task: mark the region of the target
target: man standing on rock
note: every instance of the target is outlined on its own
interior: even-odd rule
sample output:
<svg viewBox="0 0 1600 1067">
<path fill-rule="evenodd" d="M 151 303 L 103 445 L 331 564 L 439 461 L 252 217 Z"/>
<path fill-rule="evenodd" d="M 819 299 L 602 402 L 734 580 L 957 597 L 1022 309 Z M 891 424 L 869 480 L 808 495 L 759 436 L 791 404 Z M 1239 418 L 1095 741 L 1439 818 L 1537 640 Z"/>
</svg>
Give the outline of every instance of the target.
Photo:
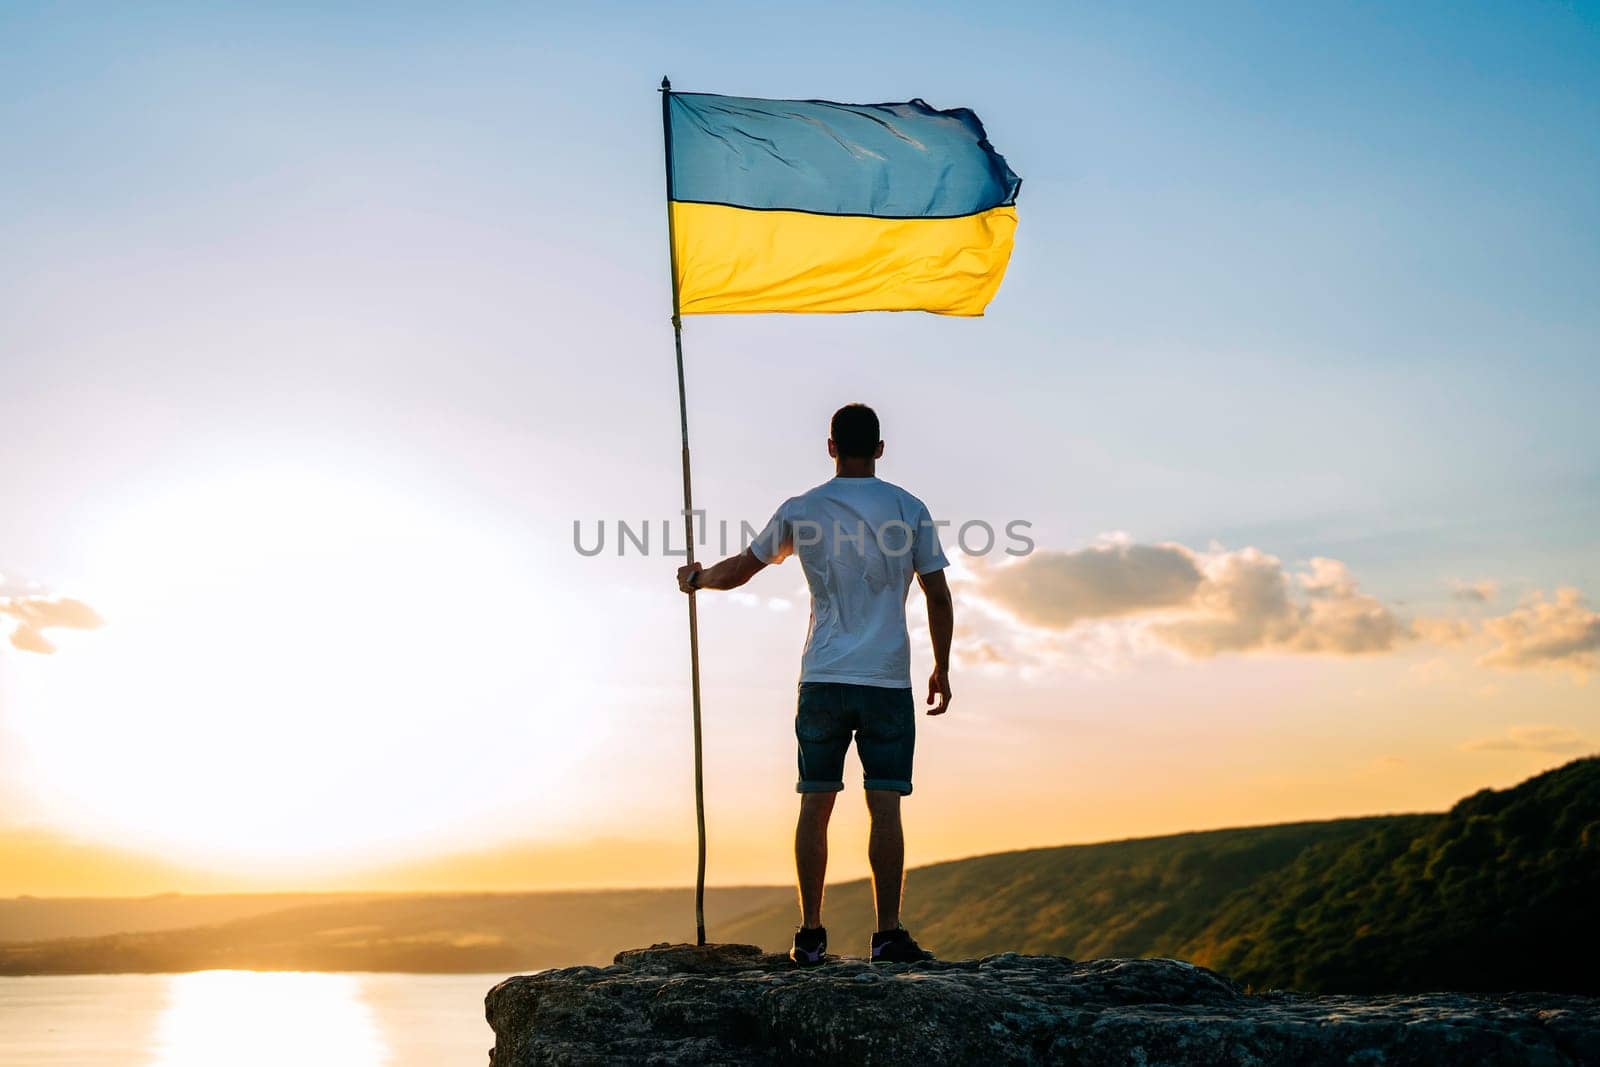
<svg viewBox="0 0 1600 1067">
<path fill-rule="evenodd" d="M 802 657 L 796 720 L 800 805 L 795 844 L 801 918 L 789 956 L 802 967 L 824 962 L 827 935 L 821 921 L 827 854 L 827 828 L 853 736 L 862 767 L 871 827 L 868 849 L 877 919 L 870 946 L 871 961 L 904 963 L 932 958 L 899 923 L 905 864 L 900 799 L 910 794 L 916 721 L 910 676 L 905 600 L 914 574 L 926 598 L 935 665 L 928 684 L 929 715 L 943 715 L 951 701 L 948 671 L 954 607 L 937 530 L 924 504 L 905 490 L 875 477 L 875 464 L 885 451 L 876 414 L 864 404 L 849 404 L 833 414 L 827 446 L 837 477 L 784 502 L 751 547 L 706 569 L 697 563 L 677 569 L 678 585 L 683 591 L 739 588 L 765 567 L 798 553 L 811 595 L 810 625 Z"/>
</svg>

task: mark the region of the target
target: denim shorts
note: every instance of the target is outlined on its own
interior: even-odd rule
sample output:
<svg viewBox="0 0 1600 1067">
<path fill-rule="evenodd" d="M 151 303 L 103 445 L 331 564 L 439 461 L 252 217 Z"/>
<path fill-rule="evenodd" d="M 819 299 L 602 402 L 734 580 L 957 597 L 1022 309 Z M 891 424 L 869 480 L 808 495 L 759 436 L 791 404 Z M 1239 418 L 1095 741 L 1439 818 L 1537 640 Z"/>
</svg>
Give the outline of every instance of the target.
<svg viewBox="0 0 1600 1067">
<path fill-rule="evenodd" d="M 802 682 L 799 686 L 796 726 L 798 745 L 798 793 L 842 791 L 845 758 L 853 736 L 863 771 L 865 788 L 910 794 L 916 723 L 915 706 L 911 687 L 897 688 L 830 682 Z"/>
</svg>

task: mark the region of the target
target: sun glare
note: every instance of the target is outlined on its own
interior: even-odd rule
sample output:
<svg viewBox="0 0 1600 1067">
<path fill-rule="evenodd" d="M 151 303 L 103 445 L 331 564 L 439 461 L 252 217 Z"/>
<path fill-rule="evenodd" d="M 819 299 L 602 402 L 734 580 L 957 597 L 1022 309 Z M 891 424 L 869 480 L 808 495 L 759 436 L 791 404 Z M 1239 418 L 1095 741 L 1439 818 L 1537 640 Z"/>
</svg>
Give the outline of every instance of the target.
<svg viewBox="0 0 1600 1067">
<path fill-rule="evenodd" d="M 279 1067 L 291 1063 L 307 1067 L 361 1065 L 379 1067 L 391 1058 L 371 1010 L 361 999 L 358 980 L 351 975 L 228 971 L 211 971 L 176 975 L 170 981 L 168 1003 L 158 1023 L 149 1067 L 212 1067 L 223 1062 L 233 1067 Z"/>
<path fill-rule="evenodd" d="M 100 530 L 92 551 L 92 590 L 107 626 L 52 657 L 21 665 L 25 693 L 11 712 L 36 793 L 59 821 L 97 836 L 160 846 L 186 857 L 258 866 L 336 862 L 361 853 L 383 854 L 440 835 L 506 801 L 495 783 L 545 776 L 558 784 L 562 762 L 589 745 L 597 725 L 566 712 L 539 619 L 540 586 L 529 556 L 506 537 L 451 517 L 447 509 L 350 479 L 303 471 L 283 471 L 181 486 L 153 497 Z"/>
</svg>

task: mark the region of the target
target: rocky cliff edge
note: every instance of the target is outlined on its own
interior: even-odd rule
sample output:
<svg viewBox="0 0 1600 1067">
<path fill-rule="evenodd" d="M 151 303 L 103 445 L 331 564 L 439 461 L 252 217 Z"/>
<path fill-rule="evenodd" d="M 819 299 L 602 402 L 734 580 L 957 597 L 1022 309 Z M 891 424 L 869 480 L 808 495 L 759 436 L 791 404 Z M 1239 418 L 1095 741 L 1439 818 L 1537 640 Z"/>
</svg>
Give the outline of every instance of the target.
<svg viewBox="0 0 1600 1067">
<path fill-rule="evenodd" d="M 1221 975 L 1182 961 L 1166 959 L 1072 961 L 1064 958 L 1003 954 L 976 960 L 876 966 L 849 958 L 806 970 L 747 945 L 658 945 L 619 953 L 612 967 L 571 967 L 507 979 L 489 991 L 485 1006 L 496 1040 L 490 1067 L 607 1064 L 964 1064 L 1182 1065 L 1207 1064 L 1384 1065 L 1487 1064 L 1536 1065 L 1600 1064 L 1600 999 L 1539 993 L 1472 995 L 1446 993 L 1366 997 L 1247 993 Z"/>
</svg>

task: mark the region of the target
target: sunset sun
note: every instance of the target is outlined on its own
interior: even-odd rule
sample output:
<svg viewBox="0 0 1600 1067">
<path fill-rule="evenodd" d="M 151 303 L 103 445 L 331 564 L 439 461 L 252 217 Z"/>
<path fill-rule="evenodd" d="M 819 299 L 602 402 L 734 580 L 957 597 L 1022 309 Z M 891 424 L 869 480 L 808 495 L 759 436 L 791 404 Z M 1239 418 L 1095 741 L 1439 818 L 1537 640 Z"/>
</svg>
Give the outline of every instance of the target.
<svg viewBox="0 0 1600 1067">
<path fill-rule="evenodd" d="M 66 642 L 74 671 L 25 674 L 20 683 L 33 689 L 14 725 L 52 807 L 67 826 L 105 839 L 161 845 L 184 857 L 249 864 L 335 860 L 421 841 L 485 804 L 485 796 L 453 785 L 497 762 L 476 749 L 473 727 L 532 734 L 548 749 L 581 746 L 585 737 L 566 719 L 529 705 L 527 681 L 540 668 L 540 615 L 530 610 L 536 578 L 514 544 L 453 521 L 436 505 L 358 480 L 307 470 L 285 469 L 171 486 L 134 504 L 96 531 L 89 559 L 105 627 L 88 642 Z M 539 770 L 537 756 L 522 753 L 517 762 L 528 772 Z"/>
</svg>

